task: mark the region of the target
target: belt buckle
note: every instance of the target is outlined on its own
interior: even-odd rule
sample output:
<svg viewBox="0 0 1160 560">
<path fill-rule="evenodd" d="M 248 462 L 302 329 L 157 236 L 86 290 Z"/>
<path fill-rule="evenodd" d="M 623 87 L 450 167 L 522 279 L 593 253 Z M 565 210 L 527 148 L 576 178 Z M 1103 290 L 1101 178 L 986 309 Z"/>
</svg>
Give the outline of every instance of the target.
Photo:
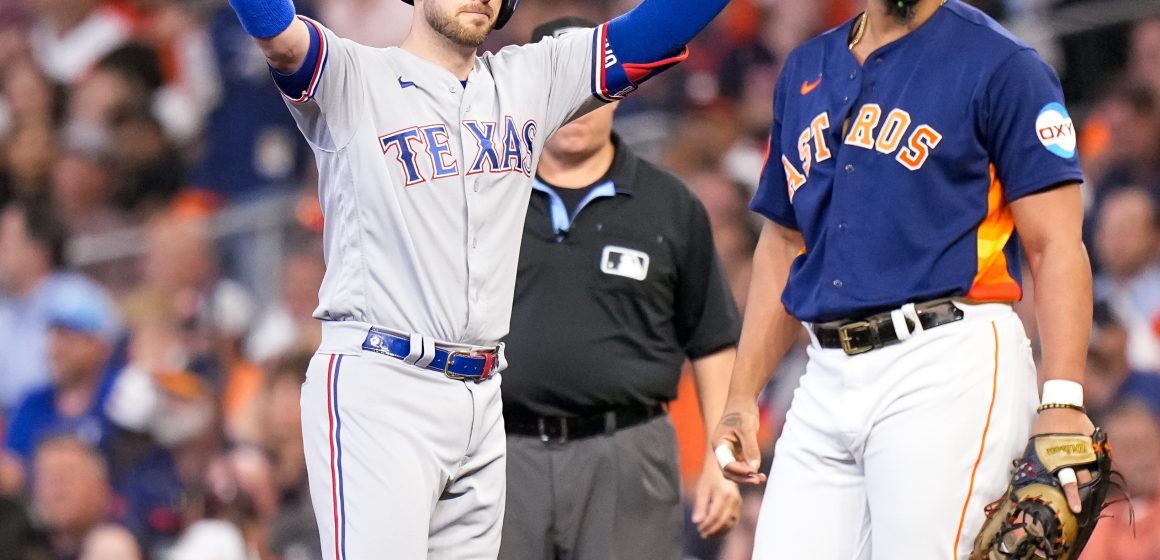
<svg viewBox="0 0 1160 560">
<path fill-rule="evenodd" d="M 872 344 L 866 345 L 854 346 L 853 341 L 849 333 L 850 330 L 858 328 L 867 328 L 871 325 L 866 321 L 858 321 L 838 327 L 838 334 L 841 347 L 847 355 L 855 355 L 867 352 L 874 348 Z"/>
<path fill-rule="evenodd" d="M 537 420 L 537 427 L 541 441 L 546 444 L 552 442 L 552 438 L 547 432 L 547 423 L 545 417 L 539 417 Z M 559 420 L 560 433 L 556 440 L 557 443 L 562 443 L 567 442 L 569 437 L 567 425 L 567 420 L 561 417 Z"/>
<path fill-rule="evenodd" d="M 494 354 L 490 352 L 484 352 L 478 353 L 469 351 L 457 350 L 449 352 L 443 368 L 443 374 L 450 379 L 460 381 L 470 380 L 478 382 L 484 381 L 490 378 L 493 372 L 494 360 Z M 483 358 L 485 361 L 482 372 L 478 376 L 462 375 L 449 371 L 453 358 L 459 356 L 474 358 Z"/>
<path fill-rule="evenodd" d="M 455 356 L 471 357 L 472 353 L 468 351 L 456 350 L 449 352 L 443 368 L 443 374 L 448 378 L 453 380 L 462 381 L 469 379 L 475 379 L 474 377 L 453 373 L 449 369 Z"/>
</svg>

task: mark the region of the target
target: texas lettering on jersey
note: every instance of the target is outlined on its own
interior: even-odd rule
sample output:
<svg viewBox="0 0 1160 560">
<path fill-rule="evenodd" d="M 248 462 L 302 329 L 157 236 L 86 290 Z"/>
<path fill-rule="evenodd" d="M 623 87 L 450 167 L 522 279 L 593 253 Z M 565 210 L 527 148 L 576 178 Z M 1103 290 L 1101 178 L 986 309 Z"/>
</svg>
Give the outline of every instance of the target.
<svg viewBox="0 0 1160 560">
<path fill-rule="evenodd" d="M 844 124 L 843 144 L 869 150 L 875 150 L 885 155 L 893 156 L 896 161 L 910 171 L 918 171 L 926 162 L 944 136 L 928 124 L 913 126 L 914 120 L 906 110 L 894 108 L 883 118 L 884 110 L 877 104 L 870 103 L 862 106 L 857 116 Z M 832 126 L 827 112 L 823 112 L 815 117 L 807 128 L 800 134 L 797 142 L 800 170 L 783 153 L 781 160 L 784 168 L 791 202 L 794 195 L 808 180 L 812 164 L 829 160 L 834 155 L 827 144 L 826 133 Z"/>
<path fill-rule="evenodd" d="M 512 116 L 505 116 L 503 122 L 466 120 L 461 123 L 464 130 L 468 131 L 475 142 L 475 152 L 463 174 L 472 175 L 488 171 L 495 173 L 515 171 L 527 176 L 532 176 L 533 148 L 538 129 L 537 122 L 529 119 L 518 126 Z M 384 154 L 394 155 L 406 178 L 405 185 L 409 187 L 427 181 L 458 175 L 461 169 L 450 144 L 450 133 L 447 124 L 434 124 L 408 128 L 379 137 L 379 141 Z"/>
</svg>

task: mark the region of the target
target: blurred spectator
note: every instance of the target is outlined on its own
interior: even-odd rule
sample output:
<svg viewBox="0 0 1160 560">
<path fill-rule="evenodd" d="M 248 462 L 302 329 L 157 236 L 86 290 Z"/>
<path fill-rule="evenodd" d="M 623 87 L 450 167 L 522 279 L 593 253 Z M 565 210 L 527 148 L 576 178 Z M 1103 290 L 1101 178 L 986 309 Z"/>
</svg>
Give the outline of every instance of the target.
<svg viewBox="0 0 1160 560">
<path fill-rule="evenodd" d="M 1097 300 L 1094 309 L 1094 317 L 1087 355 L 1085 374 L 1085 404 L 1091 416 L 1098 424 L 1111 409 L 1114 403 L 1122 399 L 1126 392 L 1131 391 L 1144 398 L 1153 392 L 1152 387 L 1160 382 L 1160 376 L 1153 372 L 1132 370 L 1128 360 L 1128 332 L 1107 303 Z M 1160 403 L 1160 391 L 1157 391 L 1156 403 Z"/>
<path fill-rule="evenodd" d="M 1127 185 L 1138 185 L 1160 197 L 1160 110 L 1159 93 L 1141 85 L 1128 82 L 1112 85 L 1108 95 L 1095 110 L 1088 126 L 1097 129 L 1092 140 L 1092 134 L 1085 130 L 1083 158 L 1086 172 L 1092 180 L 1097 212 L 1103 200 L 1118 188 Z"/>
<path fill-rule="evenodd" d="M 205 134 L 206 142 L 203 156 L 194 168 L 191 183 L 214 193 L 224 202 L 238 202 L 273 192 L 286 192 L 295 189 L 307 165 L 312 161 L 305 143 L 279 92 L 273 87 L 265 59 L 242 28 L 232 9 L 224 4 L 212 14 L 208 29 L 221 87 L 221 97 L 209 115 Z M 377 2 L 386 7 L 389 3 Z"/>
<path fill-rule="evenodd" d="M 6 64 L 0 103 L 0 130 L 4 131 L 2 167 L 3 171 L 0 175 L 0 206 L 8 199 L 15 198 L 27 200 L 44 198 L 47 194 L 48 177 L 56 154 L 54 129 L 62 114 L 64 95 L 41 71 L 34 61 L 26 56 L 18 56 Z"/>
<path fill-rule="evenodd" d="M 27 459 L 42 439 L 56 434 L 69 433 L 94 446 L 103 443 L 107 428 L 104 405 L 116 366 L 110 362 L 121 331 L 117 310 L 102 289 L 90 283 L 79 281 L 62 282 L 58 289 L 54 289 L 47 304 L 47 322 L 50 328 L 47 350 L 52 379 L 50 386 L 29 394 L 11 417 L 5 444 L 10 451 Z"/>
<path fill-rule="evenodd" d="M 29 517 L 24 505 L 7 498 L 0 497 L 0 560 L 51 560 L 53 557 L 47 536 L 37 529 Z"/>
<path fill-rule="evenodd" d="M 244 538 L 240 529 L 227 521 L 210 519 L 196 522 L 184 534 L 167 556 L 167 560 L 249 560 L 249 556 Z"/>
<path fill-rule="evenodd" d="M 121 371 L 106 403 L 106 413 L 114 427 L 107 446 L 110 481 L 121 500 L 118 519 L 135 537 L 145 551 L 154 551 L 170 546 L 182 527 L 182 485 L 172 453 L 159 443 L 158 432 L 169 441 L 175 439 L 163 432 L 173 424 L 173 419 L 162 420 L 161 416 L 177 413 L 165 409 L 166 395 L 151 373 L 132 364 Z"/>
<path fill-rule="evenodd" d="M 114 196 L 117 206 L 139 217 L 147 215 L 168 205 L 180 188 L 184 186 L 184 164 L 176 148 L 166 137 L 160 123 L 149 113 L 143 110 L 123 113 L 115 117 L 112 128 L 113 142 L 113 154 L 120 185 Z"/>
<path fill-rule="evenodd" d="M 118 525 L 105 524 L 96 527 L 89 531 L 83 542 L 79 560 L 142 560 L 142 555 L 134 536 L 126 529 Z"/>
<path fill-rule="evenodd" d="M 1103 423 L 1115 447 L 1115 467 L 1123 476 L 1135 518 L 1135 528 L 1129 523 L 1131 516 L 1127 502 L 1117 503 L 1104 512 L 1107 517 L 1100 522 L 1083 554 L 1083 560 L 1154 560 L 1160 557 L 1160 449 L 1160 410 L 1141 401 L 1130 399 L 1117 403 Z"/>
<path fill-rule="evenodd" d="M 113 156 L 112 136 L 106 127 L 76 122 L 64 130 L 60 143 L 61 152 L 52 169 L 50 198 L 54 210 L 71 235 L 105 233 L 128 225 L 127 216 L 112 204 L 116 189 Z"/>
<path fill-rule="evenodd" d="M 152 218 L 146 228 L 145 251 L 141 263 L 142 281 L 135 295 L 163 308 L 158 310 L 178 332 L 170 351 L 185 350 L 186 356 L 177 363 L 164 364 L 170 368 L 187 369 L 203 375 L 214 384 L 225 384 L 224 378 L 239 359 L 242 341 L 253 319 L 253 303 L 246 290 L 234 281 L 221 277 L 208 223 L 205 219 L 167 214 Z"/>
<path fill-rule="evenodd" d="M 320 340 L 320 323 L 311 316 L 318 305 L 318 295 L 325 269 L 321 248 L 313 243 L 288 255 L 283 266 L 281 298 L 260 316 L 246 342 L 246 355 L 253 361 L 263 363 L 288 352 L 316 348 Z"/>
<path fill-rule="evenodd" d="M 46 124 L 28 124 L 11 131 L 6 148 L 6 158 L 3 178 L 4 182 L 0 188 L 0 207 L 12 200 L 38 201 L 47 198 L 49 179 L 57 153 L 53 129 Z"/>
<path fill-rule="evenodd" d="M 264 413 L 265 445 L 271 460 L 271 473 L 278 496 L 278 511 L 270 526 L 270 552 L 277 557 L 289 560 L 322 560 L 317 524 L 312 509 L 306 474 L 299 403 L 304 375 L 313 353 L 296 352 L 288 355 L 274 365 L 270 372 L 266 387 Z"/>
<path fill-rule="evenodd" d="M 1137 23 L 1131 34 L 1128 67 L 1128 75 L 1131 79 L 1147 85 L 1155 94 L 1160 94 L 1160 18 L 1153 17 Z"/>
<path fill-rule="evenodd" d="M 69 436 L 55 436 L 39 443 L 35 451 L 32 478 L 32 496 L 34 508 L 48 533 L 56 558 L 64 560 L 78 558 L 86 535 L 107 519 L 112 503 L 112 494 L 105 465 L 98 451 L 82 440 Z"/>
<path fill-rule="evenodd" d="M 734 297 L 740 309 L 744 309 L 748 293 L 753 251 L 756 246 L 759 230 L 748 208 L 749 192 L 745 186 L 729 180 L 720 174 L 699 174 L 689 181 L 690 187 L 705 206 L 709 217 L 716 248 L 731 286 Z"/>
<path fill-rule="evenodd" d="M 149 108 L 153 94 L 162 84 L 163 77 L 156 53 L 150 47 L 137 43 L 130 43 L 119 47 L 102 57 L 91 70 L 79 78 L 72 88 L 68 106 L 67 118 L 71 123 L 106 128 L 110 126 L 117 115 L 127 112 L 145 110 Z"/>
<path fill-rule="evenodd" d="M 1097 217 L 1095 237 L 1095 258 L 1101 269 L 1094 279 L 1095 299 L 1107 302 L 1128 333 L 1128 366 L 1135 370 L 1160 371 L 1160 343 L 1153 329 L 1153 324 L 1160 319 L 1160 263 L 1157 258 L 1160 247 L 1160 223 L 1158 219 L 1156 199 L 1142 188 L 1126 187 L 1108 196 Z"/>
<path fill-rule="evenodd" d="M 0 352 L 0 411 L 11 411 L 29 391 L 50 381 L 47 346 L 48 328 L 47 307 L 52 286 L 68 277 L 62 270 L 64 263 L 64 232 L 51 213 L 51 209 L 43 204 L 13 203 L 0 208 L 0 339 L 10 348 L 21 350 Z"/>
<path fill-rule="evenodd" d="M 104 5 L 101 0 L 26 0 L 26 4 L 37 19 L 28 34 L 32 52 L 43 69 L 54 80 L 64 83 L 72 83 L 104 55 L 126 40 L 130 32 L 129 22 L 120 14 Z"/>
</svg>

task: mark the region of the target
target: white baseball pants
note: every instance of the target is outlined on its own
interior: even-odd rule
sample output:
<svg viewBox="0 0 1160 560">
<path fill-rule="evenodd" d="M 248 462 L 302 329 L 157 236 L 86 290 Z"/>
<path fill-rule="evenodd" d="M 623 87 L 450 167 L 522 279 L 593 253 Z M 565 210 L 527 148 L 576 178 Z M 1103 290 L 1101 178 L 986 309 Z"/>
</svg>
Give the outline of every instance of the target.
<svg viewBox="0 0 1160 560">
<path fill-rule="evenodd" d="M 965 319 L 912 334 L 906 341 L 850 357 L 841 350 L 810 346 L 808 367 L 795 393 L 782 434 L 776 444 L 774 459 L 758 522 L 754 558 L 763 560 L 965 560 L 985 518 L 984 506 L 1000 496 L 1008 483 L 1011 463 L 1025 448 L 1038 401 L 1036 374 L 1030 345 L 1019 317 L 1005 304 L 963 305 Z"/>
<path fill-rule="evenodd" d="M 404 363 L 398 359 L 360 349 L 369 325 L 328 323 L 324 325 L 322 345 L 309 366 L 301 397 L 303 434 L 312 502 L 320 532 L 323 553 L 326 560 L 433 559 L 460 560 L 494 560 L 498 554 L 505 500 L 505 446 L 499 376 L 480 383 L 452 380 L 437 372 Z"/>
</svg>

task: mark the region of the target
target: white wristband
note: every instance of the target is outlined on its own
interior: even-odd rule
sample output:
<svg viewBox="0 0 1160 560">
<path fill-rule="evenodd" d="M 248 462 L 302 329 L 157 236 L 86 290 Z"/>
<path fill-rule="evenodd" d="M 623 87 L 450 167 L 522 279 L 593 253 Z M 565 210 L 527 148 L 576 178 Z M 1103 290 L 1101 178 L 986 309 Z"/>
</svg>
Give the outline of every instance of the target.
<svg viewBox="0 0 1160 560">
<path fill-rule="evenodd" d="M 1041 404 L 1065 404 L 1079 406 L 1083 407 L 1083 385 L 1074 381 L 1066 380 L 1052 379 L 1044 382 L 1043 386 Z"/>
</svg>

